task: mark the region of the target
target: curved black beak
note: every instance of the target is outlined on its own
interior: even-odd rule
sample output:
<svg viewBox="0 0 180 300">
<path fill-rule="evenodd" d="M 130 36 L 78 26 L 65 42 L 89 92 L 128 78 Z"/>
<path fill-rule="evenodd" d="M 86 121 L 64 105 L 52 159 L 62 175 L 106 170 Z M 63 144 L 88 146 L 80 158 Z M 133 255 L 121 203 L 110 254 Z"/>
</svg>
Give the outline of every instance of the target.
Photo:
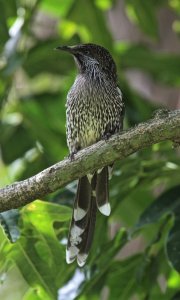
<svg viewBox="0 0 180 300">
<path fill-rule="evenodd" d="M 73 54 L 74 54 L 75 50 L 75 48 L 71 46 L 59 46 L 55 48 L 55 50 L 59 50 L 69 52 Z"/>
<path fill-rule="evenodd" d="M 68 51 L 69 49 L 69 47 L 67 46 L 59 46 L 54 49 L 57 50 Z"/>
</svg>

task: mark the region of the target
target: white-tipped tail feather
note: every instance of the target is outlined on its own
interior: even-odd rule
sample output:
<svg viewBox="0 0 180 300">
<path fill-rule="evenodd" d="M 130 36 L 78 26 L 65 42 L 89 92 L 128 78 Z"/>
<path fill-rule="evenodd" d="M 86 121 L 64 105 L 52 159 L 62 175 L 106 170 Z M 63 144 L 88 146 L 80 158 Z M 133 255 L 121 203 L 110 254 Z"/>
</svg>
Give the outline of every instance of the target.
<svg viewBox="0 0 180 300">
<path fill-rule="evenodd" d="M 67 249 L 66 250 L 66 261 L 68 264 L 72 263 L 75 259 L 79 251 L 79 250 L 76 246 L 72 246 Z"/>
<path fill-rule="evenodd" d="M 76 225 L 73 225 L 71 229 L 70 238 L 71 245 L 79 245 L 77 244 L 81 243 L 82 240 L 81 235 L 84 231 L 84 229 L 82 229 Z"/>
<path fill-rule="evenodd" d="M 112 176 L 113 169 L 113 165 L 109 166 L 108 167 L 108 179 L 111 180 Z"/>
<path fill-rule="evenodd" d="M 103 215 L 108 216 L 109 216 L 111 212 L 111 208 L 109 203 L 107 203 L 105 204 L 100 207 L 98 207 L 99 210 Z"/>
<path fill-rule="evenodd" d="M 99 169 L 98 168 L 97 173 L 100 174 L 102 172 L 103 168 Z"/>
<path fill-rule="evenodd" d="M 110 216 L 111 208 L 109 203 L 108 182 L 108 167 L 105 167 L 94 174 L 89 174 L 79 179 L 78 187 L 74 205 L 74 211 L 72 217 L 69 234 L 67 246 L 66 256 L 66 260 L 68 264 L 72 262 L 76 259 L 79 266 L 82 267 L 85 265 L 91 245 L 92 244 L 95 226 L 97 208 L 104 216 Z"/>
<path fill-rule="evenodd" d="M 80 254 L 78 254 L 77 257 L 77 262 L 80 267 L 84 266 L 86 262 L 86 260 L 88 256 L 88 254 L 84 253 Z"/>
<path fill-rule="evenodd" d="M 73 262 L 78 254 L 80 250 L 79 249 L 77 246 L 81 243 L 82 239 L 81 235 L 84 231 L 85 230 L 81 228 L 74 224 L 75 225 L 72 225 L 70 232 L 70 242 L 71 246 L 70 247 L 66 249 L 66 262 L 69 264 Z"/>
<path fill-rule="evenodd" d="M 92 179 L 94 175 L 95 174 L 87 174 L 87 177 L 90 184 L 91 184 Z"/>
<path fill-rule="evenodd" d="M 76 209 L 74 209 L 74 219 L 75 221 L 79 221 L 79 220 L 83 219 L 87 212 L 88 211 L 86 211 L 83 209 L 79 207 Z"/>
</svg>

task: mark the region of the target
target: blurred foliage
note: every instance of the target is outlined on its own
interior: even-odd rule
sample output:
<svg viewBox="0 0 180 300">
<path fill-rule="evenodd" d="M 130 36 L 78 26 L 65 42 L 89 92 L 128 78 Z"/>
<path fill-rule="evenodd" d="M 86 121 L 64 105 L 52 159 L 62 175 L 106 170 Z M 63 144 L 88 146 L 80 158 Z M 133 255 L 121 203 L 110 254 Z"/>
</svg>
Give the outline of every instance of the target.
<svg viewBox="0 0 180 300">
<path fill-rule="evenodd" d="M 112 213 L 109 219 L 99 215 L 93 246 L 86 266 L 81 270 L 74 264 L 68 266 L 65 262 L 65 247 L 75 188 L 74 182 L 61 190 L 46 197 L 46 202 L 38 200 L 19 210 L 14 210 L 0 214 L 0 275 L 1 281 L 0 298 L 4 300 L 77 299 L 85 300 L 106 299 L 174 300 L 180 298 L 180 255 L 180 158 L 177 150 L 173 149 L 169 141 L 141 151 L 117 163 L 111 183 L 110 192 L 112 207 Z M 68 154 L 65 133 L 65 107 L 66 95 L 74 79 L 76 71 L 72 58 L 62 53 L 58 53 L 53 50 L 57 45 L 90 42 L 102 44 L 110 50 L 117 64 L 120 84 L 126 104 L 126 127 L 134 125 L 151 117 L 152 113 L 156 108 L 130 87 L 124 73 L 129 69 L 138 69 L 144 71 L 160 84 L 176 87 L 180 86 L 179 72 L 180 68 L 180 55 L 152 51 L 147 44 L 137 44 L 114 41 L 110 32 L 105 12 L 117 3 L 112 0 L 17 0 L 1 0 L 0 5 L 0 169 L 0 186 L 29 177 L 63 158 Z M 178 17 L 180 13 L 179 0 L 161 1 L 126 0 L 125 4 L 127 16 L 155 45 L 159 38 L 157 11 L 163 6 L 172 10 L 177 14 L 177 20 L 172 29 L 178 34 Z M 142 245 L 135 251 L 135 242 L 138 237 Z"/>
</svg>

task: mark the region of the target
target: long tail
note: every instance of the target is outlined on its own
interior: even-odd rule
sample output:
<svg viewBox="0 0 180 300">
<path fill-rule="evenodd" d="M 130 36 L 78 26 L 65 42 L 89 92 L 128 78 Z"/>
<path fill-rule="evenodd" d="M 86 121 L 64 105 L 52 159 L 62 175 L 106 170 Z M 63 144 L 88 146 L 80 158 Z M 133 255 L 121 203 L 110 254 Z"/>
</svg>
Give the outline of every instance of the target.
<svg viewBox="0 0 180 300">
<path fill-rule="evenodd" d="M 102 170 L 98 170 L 94 175 L 88 175 L 83 177 L 79 179 L 77 191 L 74 203 L 74 206 L 72 218 L 70 226 L 67 246 L 66 253 L 66 259 L 67 263 L 72 263 L 77 257 L 77 262 L 79 266 L 83 266 L 85 264 L 93 239 L 94 232 L 96 220 L 97 207 L 101 213 L 107 216 L 110 214 L 110 210 L 108 184 L 108 167 L 104 167 Z"/>
</svg>

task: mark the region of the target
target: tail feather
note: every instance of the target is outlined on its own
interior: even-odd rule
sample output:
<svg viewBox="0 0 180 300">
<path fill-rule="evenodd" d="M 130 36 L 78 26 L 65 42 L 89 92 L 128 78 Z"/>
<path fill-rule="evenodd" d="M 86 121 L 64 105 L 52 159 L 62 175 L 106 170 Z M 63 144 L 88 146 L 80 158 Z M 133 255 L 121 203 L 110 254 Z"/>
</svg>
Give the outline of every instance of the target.
<svg viewBox="0 0 180 300">
<path fill-rule="evenodd" d="M 108 167 L 106 167 L 101 170 L 90 177 L 86 176 L 82 177 L 79 181 L 78 186 L 77 193 L 75 198 L 74 207 L 69 233 L 66 254 L 66 259 L 67 263 L 71 263 L 76 259 L 79 266 L 83 266 L 85 264 L 93 239 L 95 227 L 97 207 L 101 213 L 105 215 L 110 215 L 110 205 L 108 201 L 109 194 L 108 191 Z"/>
<path fill-rule="evenodd" d="M 78 182 L 78 186 L 76 196 L 74 202 L 74 206 L 73 213 L 69 230 L 68 240 L 66 252 L 66 259 L 67 263 L 69 263 L 73 262 L 76 258 L 80 250 L 80 246 L 82 241 L 82 237 L 81 236 L 84 231 L 86 227 L 88 222 L 88 218 L 87 217 L 90 206 L 91 200 L 91 186 L 86 175 L 85 177 L 80 178 Z"/>
<path fill-rule="evenodd" d="M 108 167 L 104 167 L 103 169 L 99 170 L 99 172 L 97 172 L 96 192 L 96 198 L 97 206 L 100 212 L 104 215 L 109 216 L 111 211 L 111 208 L 109 202 L 109 197 L 108 178 Z"/>
<path fill-rule="evenodd" d="M 88 176 L 85 176 L 79 179 L 77 191 L 74 204 L 74 209 L 73 213 L 75 221 L 79 221 L 79 220 L 83 219 L 86 214 L 88 210 L 89 205 L 91 196 L 91 186 L 87 177 Z"/>
<path fill-rule="evenodd" d="M 96 202 L 94 197 L 92 197 L 91 200 L 91 204 L 90 209 L 88 213 L 88 222 L 84 232 L 83 231 L 82 237 L 82 241 L 79 253 L 77 255 L 77 261 L 79 266 L 83 266 L 86 262 L 86 260 L 88 256 L 89 251 L 91 247 L 94 235 L 95 226 L 96 220 L 96 215 L 97 209 Z"/>
</svg>

